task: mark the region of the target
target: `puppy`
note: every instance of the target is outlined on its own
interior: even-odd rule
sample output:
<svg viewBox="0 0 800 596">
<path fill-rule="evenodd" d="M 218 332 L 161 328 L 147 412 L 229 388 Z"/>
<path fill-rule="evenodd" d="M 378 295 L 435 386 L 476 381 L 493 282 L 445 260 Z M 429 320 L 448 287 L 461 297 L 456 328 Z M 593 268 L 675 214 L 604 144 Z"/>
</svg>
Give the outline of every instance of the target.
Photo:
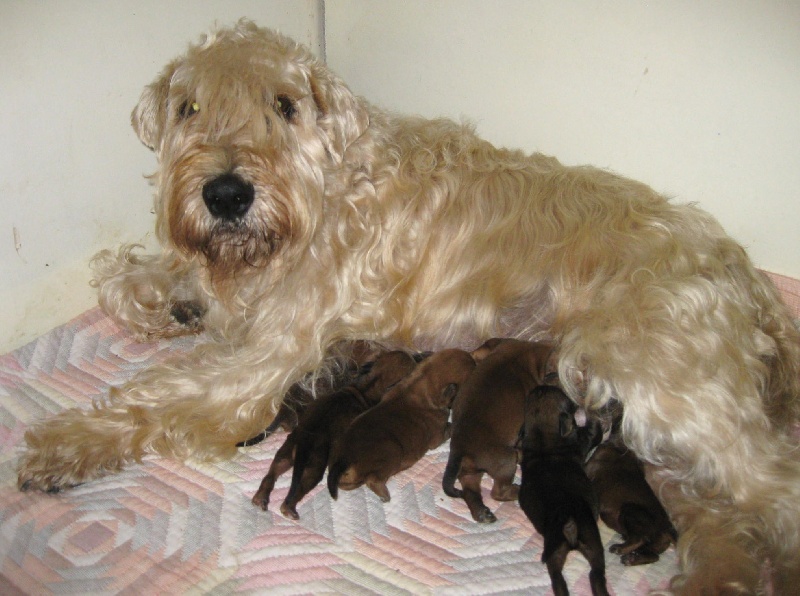
<svg viewBox="0 0 800 596">
<path fill-rule="evenodd" d="M 677 534 L 666 512 L 646 480 L 642 464 L 631 450 L 626 447 L 616 427 L 609 440 L 598 446 L 585 466 L 585 471 L 590 480 L 599 503 L 599 515 L 606 525 L 622 535 L 623 542 L 609 547 L 612 553 L 619 554 L 623 565 L 630 566 L 655 562 L 664 551 L 677 540 Z"/>
<path fill-rule="evenodd" d="M 236 447 L 248 447 L 260 443 L 279 430 L 290 432 L 296 428 L 306 408 L 314 399 L 313 392 L 308 389 L 301 383 L 295 383 L 288 391 L 273 421 L 260 433 L 246 440 L 236 443 Z"/>
<path fill-rule="evenodd" d="M 338 456 L 329 468 L 328 485 L 331 496 L 336 500 L 339 489 L 352 490 L 365 484 L 385 502 L 391 499 L 386 483 L 390 477 L 412 466 L 430 449 L 437 447 L 449 437 L 449 409 L 458 389 L 474 369 L 476 363 L 470 353 L 454 349 L 448 349 L 434 354 L 418 366 L 413 373 L 392 389 L 378 405 L 355 419 L 343 438 Z"/>
<path fill-rule="evenodd" d="M 323 477 L 332 449 L 338 442 L 353 419 L 380 401 L 387 389 L 409 374 L 417 364 L 411 355 L 401 351 L 392 351 L 380 355 L 370 367 L 350 385 L 328 394 L 311 403 L 294 430 L 289 435 L 277 453 L 252 502 L 266 511 L 268 507 L 270 495 L 278 477 L 294 466 L 291 485 L 286 497 L 281 506 L 281 513 L 293 519 L 300 519 L 296 509 L 297 504 Z"/>
<path fill-rule="evenodd" d="M 289 433 L 296 428 L 307 406 L 314 400 L 314 396 L 318 394 L 324 395 L 339 390 L 352 382 L 359 374 L 364 372 L 363 367 L 371 363 L 386 350 L 378 344 L 366 341 L 354 341 L 350 342 L 342 342 L 332 350 L 323 369 L 328 374 L 307 375 L 305 379 L 292 385 L 286 394 L 272 422 L 260 433 L 246 440 L 236 443 L 236 447 L 248 447 L 259 443 L 281 429 Z"/>
<path fill-rule="evenodd" d="M 519 487 L 513 484 L 518 458 L 516 447 L 520 429 L 524 421 L 524 398 L 531 390 L 542 383 L 546 375 L 553 348 L 551 344 L 527 342 L 513 339 L 491 339 L 476 350 L 473 355 L 479 360 L 474 373 L 461 391 L 453 406 L 453 426 L 449 457 L 442 481 L 443 490 L 448 496 L 465 499 L 474 520 L 483 523 L 495 522 L 496 517 L 483 502 L 481 496 L 481 480 L 484 473 L 492 477 L 494 482 L 491 494 L 494 499 L 500 501 L 516 500 Z M 454 488 L 456 477 L 461 482 L 462 490 Z"/>
<path fill-rule="evenodd" d="M 547 386 L 541 386 L 534 389 L 526 399 L 526 411 L 522 439 L 521 486 L 519 492 L 519 504 L 536 529 L 544 537 L 544 549 L 541 561 L 546 563 L 554 592 L 558 596 L 569 594 L 562 572 L 568 553 L 574 549 L 579 549 L 591 566 L 589 577 L 592 592 L 595 596 L 608 594 L 606 586 L 604 551 L 596 521 L 598 512 L 591 484 L 583 468 L 583 463 L 589 450 L 601 440 L 602 432 L 598 422 L 590 422 L 584 427 L 577 427 L 574 416 L 577 407 L 559 388 Z"/>
</svg>

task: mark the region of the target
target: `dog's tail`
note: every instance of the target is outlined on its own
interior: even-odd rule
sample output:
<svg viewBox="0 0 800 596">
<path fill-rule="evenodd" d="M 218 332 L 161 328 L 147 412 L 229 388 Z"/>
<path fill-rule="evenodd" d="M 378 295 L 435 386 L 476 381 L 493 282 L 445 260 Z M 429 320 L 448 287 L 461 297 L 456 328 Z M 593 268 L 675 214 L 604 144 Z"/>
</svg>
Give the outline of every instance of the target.
<svg viewBox="0 0 800 596">
<path fill-rule="evenodd" d="M 348 462 L 342 458 L 339 458 L 329 466 L 327 482 L 328 489 L 331 496 L 335 501 L 338 496 L 339 481 L 344 472 L 351 466 Z"/>
<path fill-rule="evenodd" d="M 463 456 L 460 452 L 455 451 L 451 448 L 447 464 L 443 475 L 442 486 L 444 493 L 448 496 L 454 498 L 463 498 L 463 491 L 455 487 L 455 481 L 459 473 Z"/>
</svg>

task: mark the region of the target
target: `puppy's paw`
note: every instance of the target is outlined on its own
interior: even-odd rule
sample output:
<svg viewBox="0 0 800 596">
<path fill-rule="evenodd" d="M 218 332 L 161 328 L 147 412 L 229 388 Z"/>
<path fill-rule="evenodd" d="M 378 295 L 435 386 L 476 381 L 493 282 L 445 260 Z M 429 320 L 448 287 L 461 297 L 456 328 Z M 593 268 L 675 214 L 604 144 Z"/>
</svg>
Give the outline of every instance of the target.
<svg viewBox="0 0 800 596">
<path fill-rule="evenodd" d="M 660 559 L 658 555 L 646 549 L 640 549 L 629 553 L 621 555 L 620 558 L 621 563 L 625 566 L 635 566 L 657 562 Z"/>
<path fill-rule="evenodd" d="M 287 519 L 297 520 L 301 519 L 295 507 L 285 501 L 281 504 L 280 511 Z"/>
<path fill-rule="evenodd" d="M 493 513 L 488 507 L 484 507 L 484 508 L 477 512 L 474 518 L 478 523 L 493 523 L 497 521 L 496 517 Z"/>
<path fill-rule="evenodd" d="M 626 555 L 633 552 L 643 546 L 645 543 L 644 539 L 630 537 L 630 538 L 621 543 L 614 544 L 609 547 L 609 551 L 614 554 L 621 555 Z"/>
</svg>

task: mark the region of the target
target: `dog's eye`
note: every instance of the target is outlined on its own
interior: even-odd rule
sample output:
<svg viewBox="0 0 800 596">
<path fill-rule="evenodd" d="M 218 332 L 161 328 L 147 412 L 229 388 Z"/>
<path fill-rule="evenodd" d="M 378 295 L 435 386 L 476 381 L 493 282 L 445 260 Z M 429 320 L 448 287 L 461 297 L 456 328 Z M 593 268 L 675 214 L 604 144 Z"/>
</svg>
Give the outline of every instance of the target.
<svg viewBox="0 0 800 596">
<path fill-rule="evenodd" d="M 296 108 L 294 102 L 288 97 L 284 95 L 280 95 L 276 97 L 275 109 L 287 122 L 291 122 L 296 113 Z"/>
<path fill-rule="evenodd" d="M 178 110 L 178 117 L 181 119 L 186 119 L 192 116 L 200 111 L 200 105 L 195 101 L 184 101 L 180 106 Z"/>
</svg>

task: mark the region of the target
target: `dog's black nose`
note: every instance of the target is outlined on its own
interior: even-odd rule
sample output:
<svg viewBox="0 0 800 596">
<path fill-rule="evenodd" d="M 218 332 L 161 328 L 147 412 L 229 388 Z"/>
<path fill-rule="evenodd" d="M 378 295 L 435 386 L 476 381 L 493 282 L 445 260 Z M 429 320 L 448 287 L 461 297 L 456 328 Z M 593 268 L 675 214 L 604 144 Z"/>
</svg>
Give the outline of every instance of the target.
<svg viewBox="0 0 800 596">
<path fill-rule="evenodd" d="M 237 175 L 232 173 L 226 173 L 206 183 L 203 188 L 202 195 L 209 211 L 213 216 L 221 219 L 232 220 L 242 216 L 247 212 L 254 199 L 254 186 Z"/>
</svg>

